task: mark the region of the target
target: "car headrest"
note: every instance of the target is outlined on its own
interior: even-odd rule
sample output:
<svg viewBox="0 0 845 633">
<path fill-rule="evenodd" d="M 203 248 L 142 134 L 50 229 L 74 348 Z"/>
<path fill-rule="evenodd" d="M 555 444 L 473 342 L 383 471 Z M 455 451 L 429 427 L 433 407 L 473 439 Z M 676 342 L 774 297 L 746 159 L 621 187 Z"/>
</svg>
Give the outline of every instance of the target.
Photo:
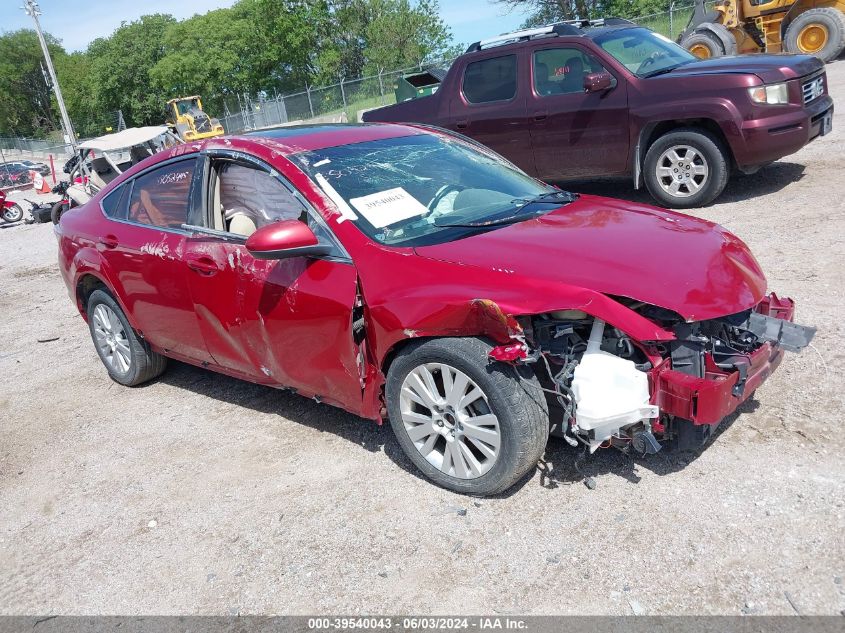
<svg viewBox="0 0 845 633">
<path fill-rule="evenodd" d="M 248 236 L 255 232 L 257 228 L 255 222 L 247 214 L 240 212 L 236 212 L 230 215 L 228 228 L 229 232 L 244 236 Z"/>
</svg>

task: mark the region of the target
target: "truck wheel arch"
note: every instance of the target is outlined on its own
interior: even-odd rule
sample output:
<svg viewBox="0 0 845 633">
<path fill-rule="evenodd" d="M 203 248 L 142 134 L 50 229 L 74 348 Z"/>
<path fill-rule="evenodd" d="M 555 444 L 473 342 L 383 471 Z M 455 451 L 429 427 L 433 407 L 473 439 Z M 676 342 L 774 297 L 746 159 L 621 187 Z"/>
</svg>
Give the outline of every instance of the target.
<svg viewBox="0 0 845 633">
<path fill-rule="evenodd" d="M 713 134 L 721 143 L 732 168 L 736 166 L 732 148 L 719 124 L 714 119 L 700 118 L 694 119 L 685 119 L 654 121 L 647 123 L 641 130 L 635 150 L 633 175 L 635 189 L 640 189 L 643 185 L 642 168 L 649 148 L 655 141 L 665 134 L 679 128 L 700 128 Z"/>
</svg>

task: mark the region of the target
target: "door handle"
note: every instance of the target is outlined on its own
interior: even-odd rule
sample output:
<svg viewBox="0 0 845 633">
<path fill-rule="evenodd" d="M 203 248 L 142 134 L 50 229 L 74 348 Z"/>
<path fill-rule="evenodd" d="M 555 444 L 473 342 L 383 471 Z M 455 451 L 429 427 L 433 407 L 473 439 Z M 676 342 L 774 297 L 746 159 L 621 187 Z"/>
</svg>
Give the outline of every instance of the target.
<svg viewBox="0 0 845 633">
<path fill-rule="evenodd" d="M 466 129 L 468 126 L 468 120 L 458 120 L 460 121 L 456 121 L 456 128 L 460 130 Z"/>
<path fill-rule="evenodd" d="M 103 246 L 108 249 L 113 249 L 117 247 L 119 243 L 117 237 L 111 234 L 97 238 L 99 242 Z"/>
<path fill-rule="evenodd" d="M 187 266 L 192 270 L 202 275 L 209 276 L 216 274 L 219 270 L 219 269 L 215 261 L 210 257 L 204 255 L 198 256 L 194 255 L 194 256 L 189 255 L 186 259 Z"/>
<path fill-rule="evenodd" d="M 542 112 L 538 112 L 534 113 L 533 118 L 534 121 L 538 122 L 546 120 L 548 116 L 548 112 L 544 111 L 540 111 Z"/>
</svg>

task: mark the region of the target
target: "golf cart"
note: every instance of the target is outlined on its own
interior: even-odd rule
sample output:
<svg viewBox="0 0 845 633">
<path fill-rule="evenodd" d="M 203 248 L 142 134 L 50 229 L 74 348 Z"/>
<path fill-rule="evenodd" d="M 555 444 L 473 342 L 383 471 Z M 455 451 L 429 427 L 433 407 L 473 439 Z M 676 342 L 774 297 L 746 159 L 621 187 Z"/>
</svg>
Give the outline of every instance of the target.
<svg viewBox="0 0 845 633">
<path fill-rule="evenodd" d="M 116 133 L 102 136 L 80 143 L 74 156 L 65 164 L 64 171 L 69 174 L 72 183 L 67 191 L 68 205 L 53 213 L 52 222 L 57 223 L 62 213 L 69 208 L 87 203 L 96 193 L 119 175 L 134 165 L 157 152 L 183 142 L 167 126 L 161 125 L 126 129 Z"/>
</svg>

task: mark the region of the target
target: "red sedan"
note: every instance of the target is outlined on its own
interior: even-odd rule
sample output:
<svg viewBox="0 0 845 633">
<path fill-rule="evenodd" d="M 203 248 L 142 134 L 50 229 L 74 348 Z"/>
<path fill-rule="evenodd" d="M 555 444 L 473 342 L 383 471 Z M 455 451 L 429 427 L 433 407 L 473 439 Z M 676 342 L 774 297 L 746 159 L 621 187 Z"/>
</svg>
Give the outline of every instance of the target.
<svg viewBox="0 0 845 633">
<path fill-rule="evenodd" d="M 175 147 L 145 160 L 114 180 L 87 204 L 62 216 L 58 229 L 61 271 L 110 377 L 123 385 L 138 385 L 163 373 L 168 357 L 255 382 L 290 389 L 379 422 L 389 417 L 401 447 L 426 476 L 452 490 L 479 495 L 502 492 L 535 467 L 551 432 L 590 450 L 607 446 L 648 454 L 668 443 L 691 448 L 704 442 L 717 423 L 754 392 L 781 360 L 783 352 L 807 346 L 814 330 L 792 324 L 793 302 L 766 294 L 766 279 L 744 243 L 717 225 L 653 207 L 560 191 L 530 177 L 493 152 L 463 137 L 421 126 L 377 125 L 287 128 Z"/>
</svg>

